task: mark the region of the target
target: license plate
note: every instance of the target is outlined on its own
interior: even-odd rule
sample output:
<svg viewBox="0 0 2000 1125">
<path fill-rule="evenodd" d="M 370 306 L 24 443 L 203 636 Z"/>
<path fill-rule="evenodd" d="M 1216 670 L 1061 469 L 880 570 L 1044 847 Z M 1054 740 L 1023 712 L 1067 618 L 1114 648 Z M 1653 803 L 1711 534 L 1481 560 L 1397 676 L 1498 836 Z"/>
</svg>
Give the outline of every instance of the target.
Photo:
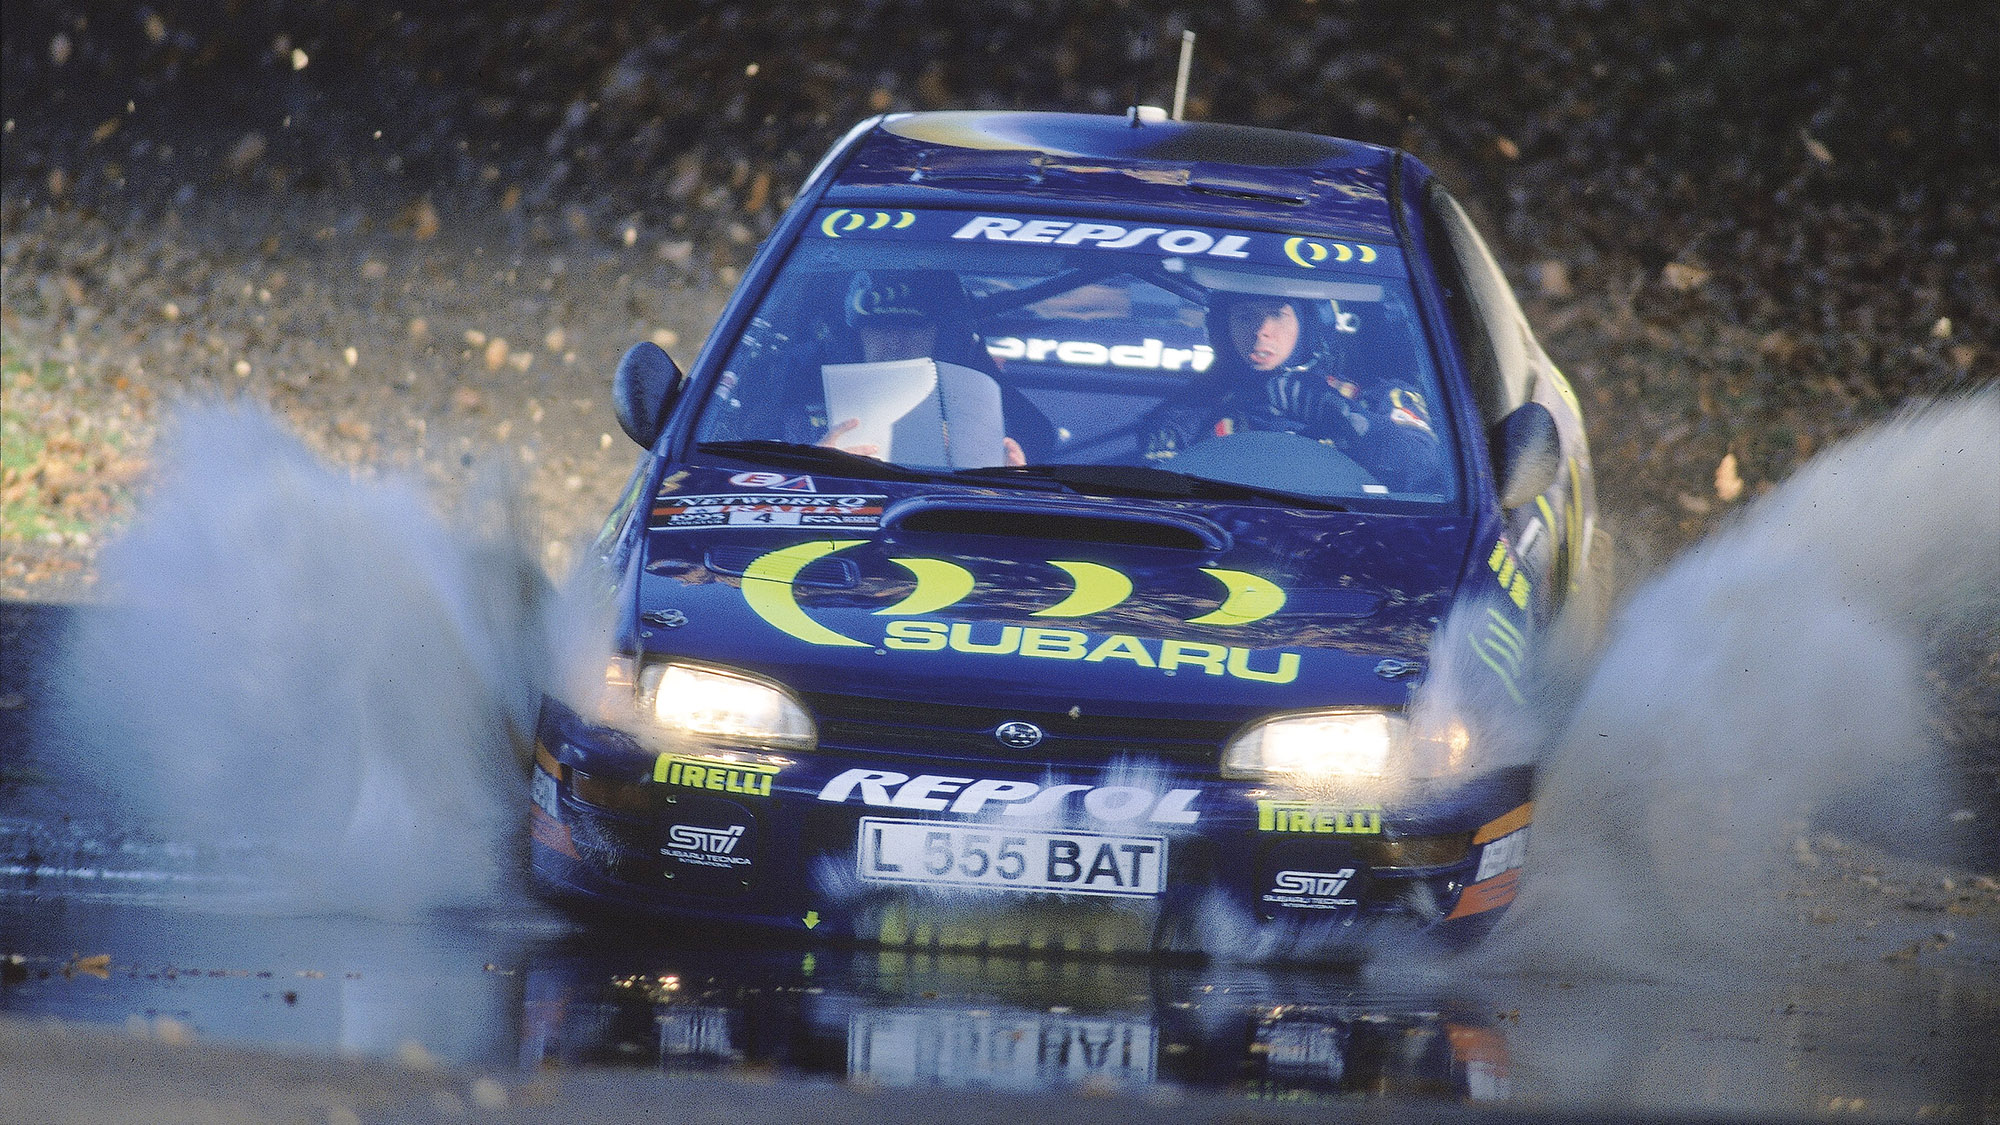
<svg viewBox="0 0 2000 1125">
<path fill-rule="evenodd" d="M 906 1009 L 888 1010 L 865 1009 L 850 1016 L 848 1027 L 848 1071 L 850 1079 L 869 1079 L 886 1086 L 936 1086 L 1038 1091 L 1060 1086 L 1125 1087 L 1154 1083 L 1160 1034 L 1151 1022 L 997 1010 Z"/>
<path fill-rule="evenodd" d="M 857 846 L 857 871 L 865 882 L 992 888 L 1022 891 L 1152 897 L 1163 890 L 1168 842 L 1156 836 L 1123 836 L 1084 832 L 1052 832 L 878 818 L 861 818 Z"/>
</svg>

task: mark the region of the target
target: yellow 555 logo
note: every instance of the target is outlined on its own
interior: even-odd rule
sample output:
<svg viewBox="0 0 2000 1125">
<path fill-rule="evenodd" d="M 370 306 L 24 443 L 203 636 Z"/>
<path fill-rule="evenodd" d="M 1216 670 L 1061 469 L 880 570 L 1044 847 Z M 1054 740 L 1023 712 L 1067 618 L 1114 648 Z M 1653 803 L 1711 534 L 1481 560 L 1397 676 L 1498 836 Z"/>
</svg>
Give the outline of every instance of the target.
<svg viewBox="0 0 2000 1125">
<path fill-rule="evenodd" d="M 868 647 L 867 643 L 841 634 L 808 617 L 795 598 L 794 583 L 798 573 L 815 560 L 869 541 L 860 539 L 809 541 L 763 554 L 744 569 L 742 590 L 747 604 L 769 624 L 798 639 L 817 645 Z M 954 562 L 927 558 L 893 558 L 917 580 L 911 593 L 895 604 L 875 611 L 876 616 L 904 617 L 932 613 L 964 599 L 977 583 L 972 573 Z M 1080 618 L 1103 612 L 1123 602 L 1133 592 L 1130 578 L 1110 567 L 1083 561 L 1051 560 L 1050 564 L 1070 575 L 1074 587 L 1059 602 L 1031 614 L 1043 618 Z M 1201 568 L 1224 586 L 1224 599 L 1216 609 L 1190 620 L 1189 624 L 1229 626 L 1248 624 L 1275 614 L 1285 603 L 1285 591 L 1267 580 L 1247 572 L 1218 568 Z"/>
<path fill-rule="evenodd" d="M 914 223 L 916 216 L 912 211 L 858 211 L 842 208 L 829 213 L 821 222 L 821 230 L 826 236 L 834 238 L 864 230 L 873 231 L 886 228 L 900 230 L 908 227 Z"/>
<path fill-rule="evenodd" d="M 1322 242 L 1301 237 L 1291 237 L 1284 242 L 1284 250 L 1287 257 L 1301 267 L 1312 269 L 1329 260 L 1337 263 L 1356 262 L 1365 264 L 1375 262 L 1379 255 L 1374 247 L 1364 244 L 1350 244 L 1339 242 Z"/>
<path fill-rule="evenodd" d="M 913 652 L 955 651 L 963 654 L 1037 657 L 1094 663 L 1117 662 L 1173 674 L 1182 666 L 1208 674 L 1269 683 L 1288 683 L 1297 677 L 1301 659 L 1295 652 L 1263 653 L 1248 648 L 1194 641 L 1158 640 L 1122 634 L 1097 635 L 1058 627 L 990 626 L 976 632 L 973 624 L 901 619 L 888 624 L 882 644 L 888 648 Z M 743 572 L 742 592 L 747 604 L 768 624 L 805 643 L 824 646 L 875 647 L 814 621 L 798 603 L 793 586 L 799 573 L 812 562 L 869 540 L 849 539 L 803 542 L 758 556 Z M 894 558 L 917 582 L 910 593 L 894 604 L 874 611 L 875 616 L 910 618 L 944 609 L 968 596 L 977 584 L 973 573 L 952 561 L 924 558 Z M 1077 560 L 1050 560 L 1072 578 L 1072 590 L 1051 605 L 1030 614 L 1041 619 L 1075 619 L 1103 612 L 1123 602 L 1134 590 L 1130 578 L 1109 566 Z M 1230 626 L 1253 623 L 1277 612 L 1286 600 L 1282 588 L 1253 574 L 1220 568 L 1201 568 L 1223 586 L 1223 600 L 1214 610 L 1188 621 L 1191 625 Z"/>
</svg>

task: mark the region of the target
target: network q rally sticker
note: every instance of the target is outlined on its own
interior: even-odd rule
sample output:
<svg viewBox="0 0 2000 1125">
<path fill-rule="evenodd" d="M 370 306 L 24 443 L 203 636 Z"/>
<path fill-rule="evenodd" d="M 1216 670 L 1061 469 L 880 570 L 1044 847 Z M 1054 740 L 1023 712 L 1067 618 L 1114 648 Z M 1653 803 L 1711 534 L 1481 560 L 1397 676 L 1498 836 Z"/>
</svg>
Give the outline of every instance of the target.
<svg viewBox="0 0 2000 1125">
<path fill-rule="evenodd" d="M 662 496 L 652 511 L 651 531 L 723 526 L 752 527 L 871 529 L 878 526 L 886 497 L 882 495 L 747 493 L 734 494 L 676 495 Z"/>
</svg>

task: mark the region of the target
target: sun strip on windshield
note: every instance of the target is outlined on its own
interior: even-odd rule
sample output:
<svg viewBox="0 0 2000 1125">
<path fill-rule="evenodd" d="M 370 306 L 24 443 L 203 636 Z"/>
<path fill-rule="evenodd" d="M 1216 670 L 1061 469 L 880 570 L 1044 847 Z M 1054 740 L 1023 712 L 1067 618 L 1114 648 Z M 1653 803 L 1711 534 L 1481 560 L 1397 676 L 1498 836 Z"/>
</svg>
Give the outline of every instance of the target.
<svg viewBox="0 0 2000 1125">
<path fill-rule="evenodd" d="M 829 239 L 933 242 L 954 241 L 1178 257 L 1194 262 L 1283 268 L 1301 272 L 1324 270 L 1366 274 L 1401 275 L 1403 259 L 1396 246 L 1326 237 L 1193 226 L 1173 227 L 1032 214 L 926 210 L 826 208 L 817 213 L 809 237 Z"/>
</svg>

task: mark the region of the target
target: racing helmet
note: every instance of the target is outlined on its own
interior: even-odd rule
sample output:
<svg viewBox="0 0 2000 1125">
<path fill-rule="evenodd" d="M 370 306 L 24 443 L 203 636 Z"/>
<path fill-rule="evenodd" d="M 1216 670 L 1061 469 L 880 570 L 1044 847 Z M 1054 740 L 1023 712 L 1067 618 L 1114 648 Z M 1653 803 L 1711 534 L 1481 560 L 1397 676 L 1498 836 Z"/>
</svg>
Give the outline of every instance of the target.
<svg viewBox="0 0 2000 1125">
<path fill-rule="evenodd" d="M 942 270 L 863 270 L 855 273 L 850 281 L 844 303 L 844 314 L 847 325 L 852 328 L 874 325 L 892 325 L 921 320 L 942 320 L 960 310 L 966 298 L 958 274 Z"/>
<path fill-rule="evenodd" d="M 1306 373 L 1339 376 L 1343 351 L 1334 338 L 1336 309 L 1329 301 L 1302 297 L 1218 291 L 1211 294 L 1205 314 L 1205 327 L 1215 355 L 1214 367 L 1235 375 L 1254 371 L 1237 349 L 1229 324 L 1236 311 L 1247 308 L 1275 309 L 1279 305 L 1290 305 L 1299 324 L 1299 336 L 1291 354 L 1274 371 L 1257 373 L 1265 376 L 1287 373 Z"/>
</svg>

